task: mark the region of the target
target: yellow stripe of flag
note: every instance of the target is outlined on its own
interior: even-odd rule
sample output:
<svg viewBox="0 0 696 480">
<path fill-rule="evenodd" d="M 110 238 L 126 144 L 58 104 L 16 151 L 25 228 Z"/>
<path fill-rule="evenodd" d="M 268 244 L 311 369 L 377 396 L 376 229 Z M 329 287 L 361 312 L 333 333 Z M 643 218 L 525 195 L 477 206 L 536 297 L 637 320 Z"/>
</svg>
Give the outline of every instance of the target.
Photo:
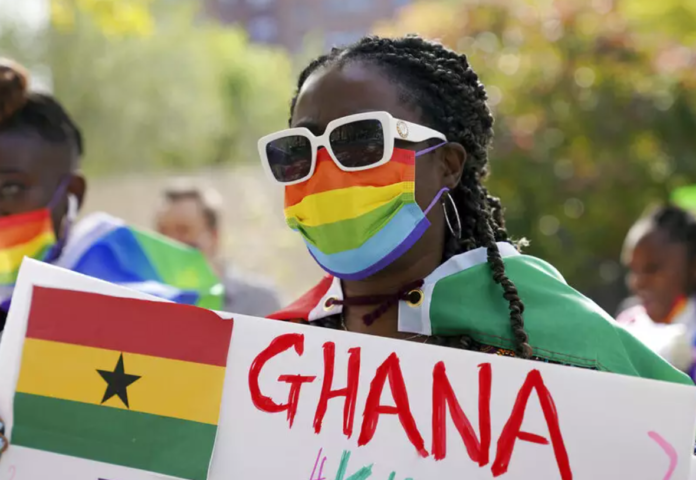
<svg viewBox="0 0 696 480">
<path fill-rule="evenodd" d="M 6 249 L 4 255 L 0 257 L 0 275 L 17 271 L 22 261 L 25 256 L 33 257 L 38 252 L 55 241 L 54 232 L 45 232 L 28 242 Z"/>
<path fill-rule="evenodd" d="M 383 187 L 360 186 L 328 191 L 307 196 L 299 203 L 285 209 L 286 218 L 295 218 L 302 224 L 306 226 L 318 226 L 356 218 L 384 205 L 403 193 L 414 192 L 414 182 L 403 182 Z"/>
<path fill-rule="evenodd" d="M 221 367 L 130 353 L 123 353 L 125 373 L 142 377 L 127 387 L 130 410 L 210 424 L 218 424 L 219 405 L 224 381 L 225 369 Z M 93 404 L 100 404 L 108 385 L 96 370 L 113 371 L 122 352 L 27 338 L 24 347 L 21 372 L 17 388 L 18 392 Z M 103 404 L 108 407 L 126 409 L 121 400 L 116 395 Z"/>
</svg>

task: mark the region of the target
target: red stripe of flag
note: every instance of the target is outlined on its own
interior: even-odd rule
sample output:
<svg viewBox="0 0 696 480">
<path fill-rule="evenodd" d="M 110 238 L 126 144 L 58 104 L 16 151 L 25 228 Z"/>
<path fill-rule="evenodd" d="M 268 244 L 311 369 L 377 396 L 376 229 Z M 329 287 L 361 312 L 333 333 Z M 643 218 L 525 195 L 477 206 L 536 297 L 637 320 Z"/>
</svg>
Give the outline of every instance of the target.
<svg viewBox="0 0 696 480">
<path fill-rule="evenodd" d="M 232 320 L 224 320 L 211 311 L 187 305 L 107 296 L 98 294 L 41 287 L 34 287 L 26 337 L 38 339 L 199 363 L 220 366 L 226 365 L 233 324 Z"/>
<path fill-rule="evenodd" d="M 270 319 L 292 321 L 297 321 L 301 320 L 308 321 L 310 312 L 317 306 L 319 302 L 330 289 L 334 278 L 330 275 L 325 275 L 322 279 L 319 284 L 314 287 L 293 303 L 279 311 L 267 316 Z"/>
</svg>

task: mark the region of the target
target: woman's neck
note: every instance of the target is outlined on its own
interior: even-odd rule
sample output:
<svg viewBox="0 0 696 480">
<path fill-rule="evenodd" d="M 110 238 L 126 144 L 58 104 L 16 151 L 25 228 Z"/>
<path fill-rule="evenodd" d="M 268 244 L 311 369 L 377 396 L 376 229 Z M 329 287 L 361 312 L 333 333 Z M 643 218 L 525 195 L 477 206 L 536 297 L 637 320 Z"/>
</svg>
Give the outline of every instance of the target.
<svg viewBox="0 0 696 480">
<path fill-rule="evenodd" d="M 359 281 L 342 280 L 344 298 L 348 299 L 357 297 L 391 295 L 396 295 L 404 286 L 427 277 L 441 264 L 442 256 L 442 249 L 433 249 L 425 254 L 416 256 L 412 259 L 403 256 L 401 260 L 412 260 L 408 262 L 396 262 L 386 269 L 366 279 Z M 404 336 L 398 332 L 398 301 L 370 325 L 365 324 L 363 317 L 373 311 L 379 305 L 360 305 L 344 306 L 343 311 L 344 326 L 350 331 L 388 337 L 400 338 Z"/>
</svg>

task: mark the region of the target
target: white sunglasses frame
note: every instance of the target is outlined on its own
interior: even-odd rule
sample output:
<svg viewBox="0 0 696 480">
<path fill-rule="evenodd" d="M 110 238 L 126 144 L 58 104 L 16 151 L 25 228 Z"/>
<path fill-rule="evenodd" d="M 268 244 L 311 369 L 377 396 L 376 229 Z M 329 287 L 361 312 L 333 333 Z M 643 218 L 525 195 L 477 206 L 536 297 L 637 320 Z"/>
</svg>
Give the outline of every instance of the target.
<svg viewBox="0 0 696 480">
<path fill-rule="evenodd" d="M 264 170 L 272 180 L 283 185 L 288 186 L 304 182 L 313 176 L 316 168 L 318 149 L 324 147 L 338 168 L 346 172 L 354 172 L 376 168 L 389 162 L 393 154 L 394 144 L 395 139 L 414 143 L 418 143 L 435 138 L 447 142 L 445 135 L 428 127 L 397 119 L 387 112 L 383 111 L 376 111 L 351 115 L 339 118 L 330 122 L 321 136 L 316 136 L 308 129 L 303 127 L 286 129 L 263 137 L 258 141 L 258 150 Z M 362 120 L 376 120 L 380 122 L 384 133 L 384 150 L 383 157 L 380 161 L 366 166 L 352 167 L 346 167 L 338 161 L 331 148 L 329 139 L 332 131 L 341 126 Z M 278 180 L 273 174 L 267 154 L 266 147 L 270 142 L 287 136 L 301 136 L 309 139 L 312 153 L 310 170 L 307 175 L 297 180 L 286 182 Z"/>
</svg>

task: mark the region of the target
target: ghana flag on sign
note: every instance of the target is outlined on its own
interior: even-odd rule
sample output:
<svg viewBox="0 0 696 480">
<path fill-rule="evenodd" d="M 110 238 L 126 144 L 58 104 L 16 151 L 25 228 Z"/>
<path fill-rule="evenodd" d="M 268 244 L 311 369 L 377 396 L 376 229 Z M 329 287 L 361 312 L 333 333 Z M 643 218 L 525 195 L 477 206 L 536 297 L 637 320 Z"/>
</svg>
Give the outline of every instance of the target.
<svg viewBox="0 0 696 480">
<path fill-rule="evenodd" d="M 14 406 L 15 422 L 11 441 L 16 445 L 140 469 L 186 479 L 206 479 L 215 440 L 233 321 L 222 319 L 211 311 L 183 305 L 112 297 L 80 292 L 34 287 Z"/>
</svg>

